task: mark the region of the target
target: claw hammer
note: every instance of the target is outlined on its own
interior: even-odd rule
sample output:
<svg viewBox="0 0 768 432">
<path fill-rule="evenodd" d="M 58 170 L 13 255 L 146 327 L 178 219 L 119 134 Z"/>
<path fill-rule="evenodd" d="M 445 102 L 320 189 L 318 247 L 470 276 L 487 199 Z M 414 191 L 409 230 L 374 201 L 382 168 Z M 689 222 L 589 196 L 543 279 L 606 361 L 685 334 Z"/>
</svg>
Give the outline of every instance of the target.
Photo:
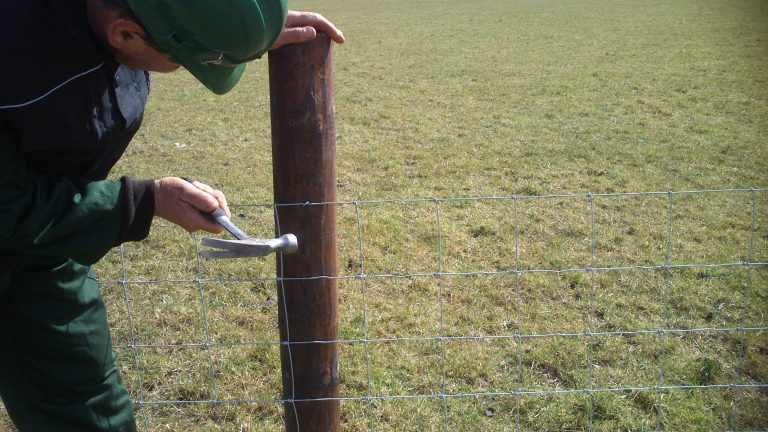
<svg viewBox="0 0 768 432">
<path fill-rule="evenodd" d="M 293 253 L 298 249 L 298 241 L 295 235 L 289 233 L 273 239 L 261 239 L 251 237 L 237 227 L 220 207 L 211 212 L 201 212 L 207 219 L 220 225 L 238 240 L 229 240 L 217 238 L 203 237 L 201 241 L 201 245 L 215 248 L 220 250 L 201 250 L 200 255 L 204 258 L 208 259 L 254 257 L 263 256 L 273 252 Z M 181 177 L 192 184 L 193 180 L 186 177 Z"/>
</svg>

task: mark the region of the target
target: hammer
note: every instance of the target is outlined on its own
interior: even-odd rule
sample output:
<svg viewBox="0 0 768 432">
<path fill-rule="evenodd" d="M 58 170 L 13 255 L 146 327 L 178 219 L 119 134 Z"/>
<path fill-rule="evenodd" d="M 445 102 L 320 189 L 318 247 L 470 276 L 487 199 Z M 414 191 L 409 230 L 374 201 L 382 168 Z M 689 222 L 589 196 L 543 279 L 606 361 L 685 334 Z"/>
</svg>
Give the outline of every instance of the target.
<svg viewBox="0 0 768 432">
<path fill-rule="evenodd" d="M 203 237 L 201 241 L 202 245 L 215 248 L 220 250 L 202 250 L 199 254 L 204 258 L 208 259 L 229 258 L 256 257 L 264 256 L 273 252 L 294 253 L 298 248 L 298 242 L 295 235 L 289 233 L 273 239 L 261 239 L 251 237 L 237 227 L 220 207 L 211 212 L 202 212 L 207 219 L 220 225 L 238 240 L 229 240 L 217 238 Z M 191 183 L 192 179 L 181 177 Z"/>
</svg>

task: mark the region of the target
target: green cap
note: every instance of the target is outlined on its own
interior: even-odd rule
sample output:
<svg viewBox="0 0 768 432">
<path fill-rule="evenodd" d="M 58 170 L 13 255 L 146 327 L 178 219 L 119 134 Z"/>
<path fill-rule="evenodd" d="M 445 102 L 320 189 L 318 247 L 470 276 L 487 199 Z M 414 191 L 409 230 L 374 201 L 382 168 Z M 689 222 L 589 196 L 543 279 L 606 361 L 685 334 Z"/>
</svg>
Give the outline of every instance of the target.
<svg viewBox="0 0 768 432">
<path fill-rule="evenodd" d="M 246 62 L 260 57 L 272 46 L 282 30 L 287 14 L 287 0 L 128 0 L 133 12 L 161 49 L 169 53 L 173 61 L 179 63 L 214 93 L 223 94 L 231 90 L 243 74 Z"/>
</svg>

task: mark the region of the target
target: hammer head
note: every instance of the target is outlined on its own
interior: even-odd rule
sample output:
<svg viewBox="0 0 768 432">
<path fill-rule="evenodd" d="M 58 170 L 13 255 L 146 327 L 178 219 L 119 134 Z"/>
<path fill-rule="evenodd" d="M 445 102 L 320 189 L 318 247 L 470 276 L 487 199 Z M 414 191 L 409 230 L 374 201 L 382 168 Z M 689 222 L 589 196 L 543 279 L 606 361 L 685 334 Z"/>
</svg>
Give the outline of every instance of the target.
<svg viewBox="0 0 768 432">
<path fill-rule="evenodd" d="M 220 250 L 203 250 L 199 253 L 203 258 L 210 259 L 229 258 L 258 257 L 267 255 L 273 252 L 293 253 L 298 249 L 298 242 L 296 236 L 292 234 L 286 234 L 278 238 L 272 239 L 266 239 L 248 238 L 240 240 L 228 240 L 216 238 L 204 237 L 201 242 L 203 246 L 215 248 Z"/>
</svg>

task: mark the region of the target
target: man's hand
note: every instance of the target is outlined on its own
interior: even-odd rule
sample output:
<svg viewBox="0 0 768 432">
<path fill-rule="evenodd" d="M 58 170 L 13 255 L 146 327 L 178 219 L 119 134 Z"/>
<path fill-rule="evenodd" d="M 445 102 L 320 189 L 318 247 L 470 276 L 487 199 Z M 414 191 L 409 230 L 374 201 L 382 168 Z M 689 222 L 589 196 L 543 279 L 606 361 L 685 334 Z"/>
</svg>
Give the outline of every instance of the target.
<svg viewBox="0 0 768 432">
<path fill-rule="evenodd" d="M 327 35 L 335 42 L 340 44 L 344 43 L 345 39 L 341 31 L 335 25 L 319 14 L 311 12 L 288 11 L 286 21 L 283 30 L 274 44 L 270 49 L 276 49 L 284 45 L 310 41 L 316 37 L 317 33 L 323 33 Z"/>
<path fill-rule="evenodd" d="M 166 177 L 155 181 L 155 215 L 163 218 L 183 228 L 189 232 L 203 230 L 213 233 L 218 233 L 222 231 L 222 227 L 215 223 L 208 220 L 200 211 L 210 213 L 220 206 L 228 215 L 231 215 L 223 192 L 216 190 L 205 184 L 195 181 L 191 183 L 176 177 Z"/>
</svg>

